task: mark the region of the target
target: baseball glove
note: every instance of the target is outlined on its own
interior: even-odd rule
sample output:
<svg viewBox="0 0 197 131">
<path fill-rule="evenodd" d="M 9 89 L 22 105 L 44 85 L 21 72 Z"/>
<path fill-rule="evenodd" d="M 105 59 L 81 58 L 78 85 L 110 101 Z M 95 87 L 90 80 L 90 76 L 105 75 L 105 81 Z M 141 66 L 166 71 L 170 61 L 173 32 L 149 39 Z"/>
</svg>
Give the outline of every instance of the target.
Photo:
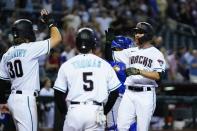
<svg viewBox="0 0 197 131">
<path fill-rule="evenodd" d="M 127 68 L 125 71 L 127 76 L 134 75 L 140 75 L 140 70 L 133 67 L 129 67 L 131 68 Z"/>
<path fill-rule="evenodd" d="M 114 30 L 112 28 L 108 28 L 108 30 L 105 30 L 106 44 L 107 44 L 111 45 L 112 41 L 116 38 L 114 34 Z"/>
</svg>

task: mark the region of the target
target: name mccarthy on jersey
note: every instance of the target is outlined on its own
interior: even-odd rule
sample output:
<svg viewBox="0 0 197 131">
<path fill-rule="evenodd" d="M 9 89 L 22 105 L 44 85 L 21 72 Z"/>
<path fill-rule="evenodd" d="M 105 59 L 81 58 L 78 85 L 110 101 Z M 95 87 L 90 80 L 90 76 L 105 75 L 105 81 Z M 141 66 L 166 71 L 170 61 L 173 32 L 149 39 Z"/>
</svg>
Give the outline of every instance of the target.
<svg viewBox="0 0 197 131">
<path fill-rule="evenodd" d="M 153 60 L 148 58 L 144 56 L 140 56 L 138 55 L 136 56 L 132 56 L 130 59 L 130 64 L 134 64 L 137 63 L 145 65 L 143 66 L 145 67 L 146 66 L 150 68 L 151 68 L 153 61 Z"/>
<path fill-rule="evenodd" d="M 5 56 L 4 61 L 5 63 L 10 60 L 16 57 L 25 57 L 26 51 L 27 50 L 21 49 L 17 49 L 15 50 L 10 52 Z"/>
<path fill-rule="evenodd" d="M 83 60 L 79 60 L 72 62 L 72 64 L 74 67 L 75 68 L 82 68 L 93 67 L 100 68 L 101 64 L 101 61 L 100 60 L 86 59 L 81 59 Z"/>
</svg>

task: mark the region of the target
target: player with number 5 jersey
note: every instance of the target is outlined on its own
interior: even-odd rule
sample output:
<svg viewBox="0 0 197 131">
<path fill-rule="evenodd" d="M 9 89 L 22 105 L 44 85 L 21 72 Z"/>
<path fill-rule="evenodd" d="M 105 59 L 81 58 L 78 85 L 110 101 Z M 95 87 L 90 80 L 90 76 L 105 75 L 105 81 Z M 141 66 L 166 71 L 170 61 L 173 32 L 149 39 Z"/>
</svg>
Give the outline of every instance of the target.
<svg viewBox="0 0 197 131">
<path fill-rule="evenodd" d="M 106 112 L 109 112 L 118 96 L 118 89 L 121 84 L 117 77 L 115 72 L 111 66 L 106 61 L 99 57 L 91 53 L 94 48 L 95 48 L 96 44 L 96 38 L 95 34 L 93 30 L 89 28 L 82 28 L 78 30 L 76 41 L 76 47 L 80 53 L 76 56 L 72 58 L 67 61 L 60 67 L 57 78 L 54 85 L 55 92 L 55 98 L 58 104 L 62 97 L 58 100 L 59 95 L 61 95 L 61 92 L 64 93 L 68 92 L 66 99 L 68 106 L 68 111 L 65 119 L 63 131 L 90 131 L 97 130 L 104 131 L 105 125 L 105 117 Z M 62 103 L 64 105 L 64 99 Z M 104 104 L 104 109 L 102 108 Z"/>
</svg>

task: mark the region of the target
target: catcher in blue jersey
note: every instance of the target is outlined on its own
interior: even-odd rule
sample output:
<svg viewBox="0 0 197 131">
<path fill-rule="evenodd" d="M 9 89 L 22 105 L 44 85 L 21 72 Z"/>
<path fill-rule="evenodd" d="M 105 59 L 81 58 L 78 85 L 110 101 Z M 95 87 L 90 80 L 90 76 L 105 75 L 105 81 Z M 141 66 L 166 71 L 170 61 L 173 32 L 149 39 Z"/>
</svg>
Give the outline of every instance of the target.
<svg viewBox="0 0 197 131">
<path fill-rule="evenodd" d="M 112 59 L 107 57 L 107 55 L 105 55 L 106 60 L 109 62 L 116 72 L 117 75 L 119 79 L 122 84 L 119 88 L 119 97 L 116 101 L 115 106 L 114 104 L 113 108 L 109 114 L 108 112 L 107 119 L 107 130 L 112 131 L 112 130 L 117 131 L 116 122 L 118 109 L 121 99 L 123 92 L 124 94 L 125 88 L 124 83 L 126 79 L 125 69 L 126 67 L 124 63 L 122 62 L 113 61 Z M 111 45 L 111 49 L 115 51 L 116 50 L 121 50 L 134 47 L 135 45 L 132 39 L 128 38 L 129 37 L 120 36 L 116 36 L 112 42 Z M 130 127 L 130 131 L 136 131 L 136 123 L 132 123 Z"/>
</svg>

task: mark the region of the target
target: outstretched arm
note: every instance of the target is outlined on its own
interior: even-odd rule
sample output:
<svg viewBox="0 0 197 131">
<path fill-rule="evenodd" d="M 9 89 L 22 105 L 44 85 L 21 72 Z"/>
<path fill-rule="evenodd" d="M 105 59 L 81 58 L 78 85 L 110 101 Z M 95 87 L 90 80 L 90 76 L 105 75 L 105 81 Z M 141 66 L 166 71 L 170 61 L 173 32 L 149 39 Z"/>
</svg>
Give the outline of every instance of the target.
<svg viewBox="0 0 197 131">
<path fill-rule="evenodd" d="M 119 94 L 118 87 L 117 89 L 111 92 L 110 93 L 108 97 L 108 100 L 104 107 L 104 114 L 107 115 L 108 113 L 112 108 L 115 103 L 117 98 L 118 98 Z"/>
<path fill-rule="evenodd" d="M 65 114 L 67 113 L 67 106 L 65 100 L 65 99 L 67 95 L 67 93 L 64 93 L 60 91 L 55 89 L 55 103 L 56 103 L 58 108 L 60 112 L 60 113 Z"/>
<path fill-rule="evenodd" d="M 111 44 L 112 42 L 115 38 L 113 31 L 113 29 L 109 28 L 109 29 L 105 31 L 106 42 L 105 45 L 105 52 L 104 50 L 105 59 L 108 61 L 113 61 L 112 52 Z"/>
<path fill-rule="evenodd" d="M 153 71 L 151 72 L 143 70 L 138 69 L 131 67 L 132 68 L 127 68 L 125 71 L 127 76 L 134 75 L 141 75 L 145 77 L 153 80 L 160 81 L 162 79 L 163 73 L 164 72 L 159 72 Z"/>
</svg>

